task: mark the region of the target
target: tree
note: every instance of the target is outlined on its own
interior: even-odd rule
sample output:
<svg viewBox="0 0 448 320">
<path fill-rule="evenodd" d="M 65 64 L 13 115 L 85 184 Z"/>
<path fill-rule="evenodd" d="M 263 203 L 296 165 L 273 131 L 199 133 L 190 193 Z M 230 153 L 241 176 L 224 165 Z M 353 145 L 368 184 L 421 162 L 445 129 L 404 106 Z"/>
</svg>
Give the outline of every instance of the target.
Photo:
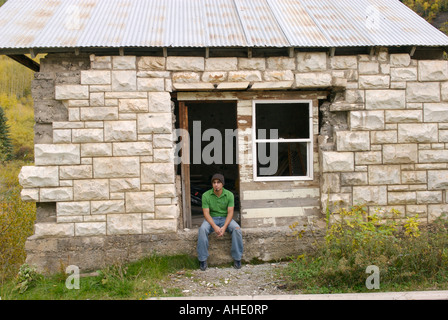
<svg viewBox="0 0 448 320">
<path fill-rule="evenodd" d="M 0 105 L 0 162 L 12 160 L 13 145 L 9 136 L 9 127 L 7 124 L 7 119 L 4 112 L 2 107 Z"/>
</svg>

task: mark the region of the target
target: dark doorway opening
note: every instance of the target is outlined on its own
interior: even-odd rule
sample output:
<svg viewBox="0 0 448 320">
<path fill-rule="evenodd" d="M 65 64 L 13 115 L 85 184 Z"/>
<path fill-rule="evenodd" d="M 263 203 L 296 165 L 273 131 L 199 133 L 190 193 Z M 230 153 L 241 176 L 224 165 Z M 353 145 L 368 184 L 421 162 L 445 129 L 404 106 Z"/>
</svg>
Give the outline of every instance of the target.
<svg viewBox="0 0 448 320">
<path fill-rule="evenodd" d="M 182 176 L 182 187 L 190 190 L 189 194 L 184 194 L 183 200 L 189 203 L 183 203 L 184 213 L 183 212 L 184 226 L 189 227 L 199 227 L 203 220 L 201 195 L 211 188 L 211 177 L 216 173 L 222 173 L 225 178 L 225 188 L 234 194 L 235 200 L 234 220 L 240 223 L 239 181 L 237 135 L 237 102 L 220 102 L 210 101 L 196 102 L 184 102 L 176 103 L 176 116 L 178 128 L 188 129 L 189 137 L 189 165 L 183 164 L 178 166 L 178 174 Z"/>
</svg>

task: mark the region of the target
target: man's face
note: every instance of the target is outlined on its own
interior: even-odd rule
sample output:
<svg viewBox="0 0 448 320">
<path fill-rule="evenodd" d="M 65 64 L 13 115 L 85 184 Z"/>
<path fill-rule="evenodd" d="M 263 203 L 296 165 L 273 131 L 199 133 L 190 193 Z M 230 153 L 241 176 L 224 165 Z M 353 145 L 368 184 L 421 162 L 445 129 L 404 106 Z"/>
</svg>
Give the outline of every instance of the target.
<svg viewBox="0 0 448 320">
<path fill-rule="evenodd" d="M 212 184 L 214 191 L 219 192 L 223 187 L 223 186 L 222 182 L 218 179 L 214 179 L 212 182 Z"/>
</svg>

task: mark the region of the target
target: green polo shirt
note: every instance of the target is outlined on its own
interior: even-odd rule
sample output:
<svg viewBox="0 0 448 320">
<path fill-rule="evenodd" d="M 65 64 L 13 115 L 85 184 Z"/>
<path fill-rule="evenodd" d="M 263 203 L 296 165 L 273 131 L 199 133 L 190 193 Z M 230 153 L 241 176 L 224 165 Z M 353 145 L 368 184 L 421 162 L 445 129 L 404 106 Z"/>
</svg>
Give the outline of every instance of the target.
<svg viewBox="0 0 448 320">
<path fill-rule="evenodd" d="M 234 207 L 234 197 L 233 193 L 223 188 L 221 196 L 219 197 L 215 195 L 213 189 L 206 191 L 202 196 L 202 208 L 210 208 L 210 215 L 213 217 L 226 217 L 228 212 L 228 207 Z"/>
</svg>

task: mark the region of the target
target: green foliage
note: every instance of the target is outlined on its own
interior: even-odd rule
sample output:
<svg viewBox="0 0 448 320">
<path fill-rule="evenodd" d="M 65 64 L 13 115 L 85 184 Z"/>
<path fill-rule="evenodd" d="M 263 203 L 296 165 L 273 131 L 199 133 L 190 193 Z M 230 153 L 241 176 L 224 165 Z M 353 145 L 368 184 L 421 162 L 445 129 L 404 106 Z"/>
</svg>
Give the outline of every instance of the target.
<svg viewBox="0 0 448 320">
<path fill-rule="evenodd" d="M 36 268 L 27 264 L 23 264 L 20 268 L 17 277 L 16 282 L 17 284 L 15 288 L 20 294 L 24 293 L 30 286 L 35 285 L 36 281 L 37 280 L 41 278 L 41 277 L 37 272 Z"/>
<path fill-rule="evenodd" d="M 397 288 L 404 290 L 409 286 L 413 288 L 423 285 L 428 285 L 432 288 L 446 284 L 448 279 L 448 224 L 446 219 L 440 219 L 429 227 L 422 227 L 419 222 L 418 216 L 407 218 L 403 223 L 399 223 L 400 212 L 395 210 L 384 215 L 392 218 L 385 219 L 378 210 L 370 216 L 364 206 L 355 206 L 349 210 L 342 209 L 331 214 L 324 240 L 317 245 L 315 252 L 300 254 L 287 268 L 285 274 L 291 288 L 310 293 L 359 292 L 368 291 L 365 285 L 367 277 L 366 268 L 371 265 L 375 265 L 380 269 L 382 290 L 393 290 Z"/>
<path fill-rule="evenodd" d="M 26 257 L 25 246 L 26 239 L 32 234 L 36 212 L 36 207 L 35 203 L 23 202 L 21 199 L 21 188 L 18 182 L 18 175 L 22 166 L 28 164 L 21 161 L 9 162 L 0 165 L 0 280 L 13 276 L 24 262 Z"/>
<path fill-rule="evenodd" d="M 34 273 L 32 268 L 25 264 L 20 270 L 18 276 L 14 279 L 4 283 L 0 288 L 0 295 L 3 300 L 60 300 L 74 300 L 97 299 L 105 300 L 114 299 L 146 299 L 150 297 L 177 296 L 182 295 L 179 289 L 164 286 L 169 275 L 179 270 L 198 268 L 197 258 L 185 255 L 159 256 L 154 254 L 135 262 L 127 263 L 123 261 L 114 263 L 98 271 L 90 276 L 81 277 L 79 289 L 68 290 L 65 283 L 68 276 L 64 271 L 51 276 L 44 276 Z M 21 293 L 19 292 L 22 283 L 24 288 Z"/>
<path fill-rule="evenodd" d="M 361 205 L 352 207 L 350 211 L 342 208 L 332 216 L 337 216 L 337 220 L 329 225 L 325 239 L 328 245 L 336 244 L 336 248 L 341 249 L 341 258 L 347 254 L 351 254 L 360 250 L 380 248 L 385 242 L 392 241 L 397 230 L 397 223 L 393 220 L 388 220 L 384 223 L 381 223 L 381 218 L 378 211 L 369 216 L 364 206 Z M 398 216 L 400 212 L 394 211 L 394 215 Z"/>
<path fill-rule="evenodd" d="M 11 141 L 9 134 L 9 127 L 7 124 L 7 119 L 5 115 L 2 107 L 0 105 L 0 162 L 8 161 L 12 159 L 12 149 L 13 149 Z"/>
</svg>

